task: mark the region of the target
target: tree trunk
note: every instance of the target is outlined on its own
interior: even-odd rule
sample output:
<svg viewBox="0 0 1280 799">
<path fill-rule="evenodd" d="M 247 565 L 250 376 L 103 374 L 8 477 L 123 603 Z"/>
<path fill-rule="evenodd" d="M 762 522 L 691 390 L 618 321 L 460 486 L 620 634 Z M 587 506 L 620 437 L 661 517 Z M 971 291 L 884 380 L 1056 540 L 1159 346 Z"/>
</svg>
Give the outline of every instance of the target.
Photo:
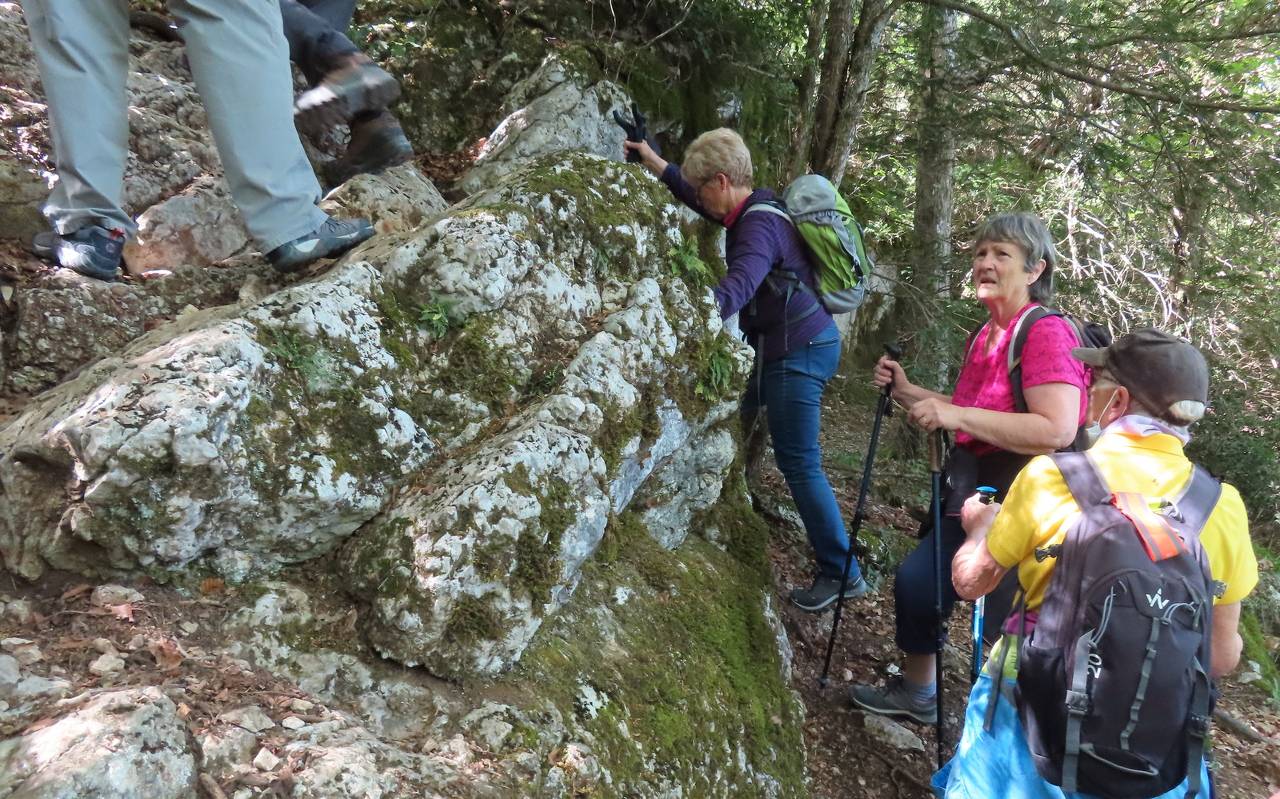
<svg viewBox="0 0 1280 799">
<path fill-rule="evenodd" d="M 806 172 L 812 147 L 812 138 L 817 102 L 817 83 L 820 63 L 822 58 L 824 36 L 831 0 L 812 0 L 808 18 L 808 36 L 800 96 L 801 102 L 801 116 L 793 140 L 793 155 L 787 177 L 789 181 Z"/>
<path fill-rule="evenodd" d="M 1170 277 L 1170 287 L 1175 309 L 1181 320 L 1164 319 L 1164 325 L 1176 324 L 1182 333 L 1188 332 L 1193 314 L 1199 286 L 1198 277 L 1204 273 L 1205 219 L 1211 197 L 1211 186 L 1203 177 L 1210 173 L 1211 165 L 1201 161 L 1188 161 L 1176 165 L 1173 192 L 1172 226 L 1174 234 L 1173 251 L 1175 266 Z"/>
<path fill-rule="evenodd" d="M 841 90 L 841 101 L 838 115 L 821 151 L 822 159 L 813 159 L 819 172 L 826 175 L 838 186 L 842 180 L 856 140 L 857 128 L 863 113 L 866 95 L 871 79 L 876 60 L 882 46 L 884 30 L 893 13 L 887 12 L 887 0 L 864 0 L 853 40 L 852 52 L 847 60 L 845 80 Z"/>
<path fill-rule="evenodd" d="M 926 303 L 945 295 L 949 291 L 948 266 L 951 255 L 954 171 L 956 155 L 956 138 L 952 123 L 952 97 L 946 85 L 955 67 L 955 44 L 957 33 L 957 14 L 953 10 L 931 6 L 924 9 L 919 56 L 921 82 L 915 191 L 914 230 L 915 242 L 911 282 Z"/>
<path fill-rule="evenodd" d="M 831 0 L 827 21 L 826 47 L 821 70 L 813 135 L 812 161 L 816 166 L 825 163 L 831 140 L 832 132 L 843 102 L 843 91 L 853 31 L 852 16 L 853 0 Z"/>
</svg>

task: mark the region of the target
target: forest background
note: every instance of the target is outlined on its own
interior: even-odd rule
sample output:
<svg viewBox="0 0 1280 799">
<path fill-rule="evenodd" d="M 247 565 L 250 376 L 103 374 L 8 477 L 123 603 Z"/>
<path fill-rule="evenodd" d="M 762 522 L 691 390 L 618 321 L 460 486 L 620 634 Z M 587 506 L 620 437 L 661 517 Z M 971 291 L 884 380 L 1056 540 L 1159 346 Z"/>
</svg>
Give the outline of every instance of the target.
<svg viewBox="0 0 1280 799">
<path fill-rule="evenodd" d="M 553 0 L 382 0 L 362 4 L 356 39 L 414 81 L 417 42 L 429 43 L 437 13 L 482 16 L 499 40 L 533 28 L 550 47 L 583 45 L 603 75 L 624 85 L 659 128 L 666 155 L 675 161 L 696 133 L 727 122 L 740 130 L 754 151 L 758 185 L 777 187 L 810 169 L 840 182 L 876 251 L 885 288 L 855 320 L 853 352 L 843 369 L 865 369 L 885 341 L 902 340 L 913 379 L 943 390 L 953 381 L 958 350 L 982 316 L 969 287 L 969 237 L 984 217 L 1003 210 L 1032 210 L 1047 221 L 1058 246 L 1057 306 L 1120 333 L 1147 324 L 1186 336 L 1207 352 L 1213 367 L 1211 411 L 1195 430 L 1192 456 L 1243 492 L 1263 569 L 1272 569 L 1280 540 L 1280 298 L 1276 290 L 1280 228 L 1275 199 L 1280 177 L 1280 10 L 1269 0 L 1057 0 L 1038 3 L 984 0 L 589 0 L 569 9 Z M 1261 633 L 1280 624 L 1259 606 L 1245 620 L 1249 657 L 1261 660 L 1269 692 L 1280 702 L 1280 673 Z M 889 451 L 905 459 L 920 455 L 908 445 Z"/>
</svg>

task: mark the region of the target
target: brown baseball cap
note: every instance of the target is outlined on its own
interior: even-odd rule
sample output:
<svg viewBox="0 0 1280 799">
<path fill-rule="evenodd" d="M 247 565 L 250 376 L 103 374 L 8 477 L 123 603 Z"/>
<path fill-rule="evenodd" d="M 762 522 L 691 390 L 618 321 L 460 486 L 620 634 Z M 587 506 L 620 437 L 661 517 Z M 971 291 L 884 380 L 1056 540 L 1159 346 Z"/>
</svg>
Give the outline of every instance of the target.
<svg viewBox="0 0 1280 799">
<path fill-rule="evenodd" d="M 1209 369 L 1201 352 L 1187 341 L 1152 328 L 1142 328 L 1120 337 L 1106 348 L 1073 348 L 1072 356 L 1094 368 L 1105 369 L 1140 402 L 1156 416 L 1181 426 L 1199 418 L 1208 402 Z M 1175 409 L 1175 405 L 1185 402 L 1199 403 L 1199 411 L 1189 414 L 1182 407 Z"/>
</svg>

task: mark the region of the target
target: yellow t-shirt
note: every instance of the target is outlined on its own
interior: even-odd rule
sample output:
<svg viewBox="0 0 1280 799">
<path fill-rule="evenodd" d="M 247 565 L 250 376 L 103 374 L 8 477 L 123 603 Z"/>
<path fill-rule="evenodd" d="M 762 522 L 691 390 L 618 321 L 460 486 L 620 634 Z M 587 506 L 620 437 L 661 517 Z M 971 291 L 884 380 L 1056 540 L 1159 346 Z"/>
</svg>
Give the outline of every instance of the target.
<svg viewBox="0 0 1280 799">
<path fill-rule="evenodd" d="M 1061 474 L 1051 458 L 1042 456 L 1033 459 L 1016 477 L 985 541 L 993 558 L 1006 568 L 1018 568 L 1019 580 L 1027 596 L 1027 610 L 1036 609 L 1042 602 L 1056 561 L 1055 557 L 1036 562 L 1034 550 L 1060 543 L 1081 514 Z M 1139 436 L 1124 432 L 1108 432 L 1089 451 L 1107 485 L 1115 492 L 1138 493 L 1153 499 L 1177 497 L 1190 479 L 1193 466 L 1183 453 L 1182 443 L 1170 434 Z M 1226 583 L 1226 591 L 1214 604 L 1237 603 L 1252 591 L 1258 580 L 1257 564 L 1250 540 L 1245 509 L 1237 490 L 1224 482 L 1221 495 L 1200 536 L 1215 580 Z"/>
</svg>

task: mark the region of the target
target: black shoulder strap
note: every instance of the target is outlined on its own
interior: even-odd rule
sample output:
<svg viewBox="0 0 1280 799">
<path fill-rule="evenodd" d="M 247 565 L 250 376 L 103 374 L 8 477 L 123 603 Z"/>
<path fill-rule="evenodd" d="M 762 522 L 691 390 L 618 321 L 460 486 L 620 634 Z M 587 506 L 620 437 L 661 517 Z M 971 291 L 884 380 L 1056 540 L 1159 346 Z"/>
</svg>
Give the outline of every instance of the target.
<svg viewBox="0 0 1280 799">
<path fill-rule="evenodd" d="M 1188 532 L 1198 535 L 1203 529 L 1216 505 L 1221 494 L 1221 483 L 1200 466 L 1195 465 L 1187 485 L 1174 501 L 1180 518 Z"/>
<path fill-rule="evenodd" d="M 1037 321 L 1050 316 L 1065 317 L 1064 313 L 1037 304 L 1024 313 L 1015 325 L 1008 355 L 1008 368 L 1014 399 L 1015 411 L 1022 413 L 1028 412 L 1022 385 L 1022 353 L 1031 329 Z M 1075 332 L 1079 342 L 1079 331 Z M 1075 331 L 1075 324 L 1071 326 Z"/>
<path fill-rule="evenodd" d="M 1108 503 L 1112 494 L 1091 458 L 1084 452 L 1063 452 L 1050 455 L 1061 474 L 1076 503 L 1086 514 L 1090 508 Z"/>
</svg>

